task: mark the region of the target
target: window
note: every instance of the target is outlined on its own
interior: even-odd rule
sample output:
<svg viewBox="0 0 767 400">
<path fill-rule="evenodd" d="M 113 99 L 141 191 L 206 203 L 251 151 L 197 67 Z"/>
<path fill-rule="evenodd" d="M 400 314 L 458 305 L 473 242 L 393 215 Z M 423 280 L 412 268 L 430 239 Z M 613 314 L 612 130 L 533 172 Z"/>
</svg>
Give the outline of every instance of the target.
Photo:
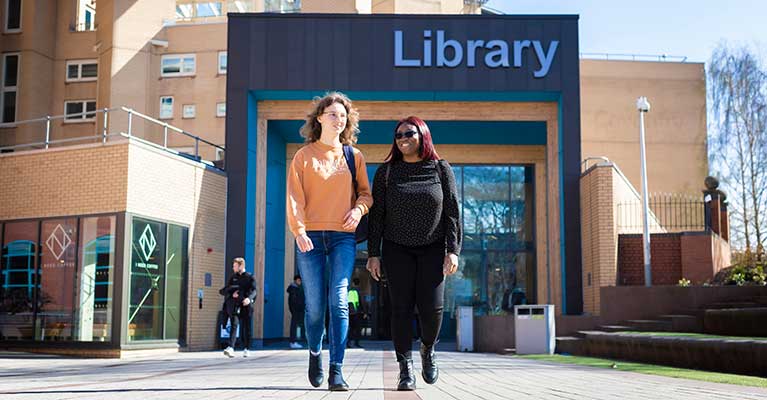
<svg viewBox="0 0 767 400">
<path fill-rule="evenodd" d="M 221 74 L 226 74 L 227 72 L 227 51 L 223 51 L 218 53 L 218 73 Z"/>
<path fill-rule="evenodd" d="M 94 121 L 96 113 L 92 111 L 96 111 L 96 100 L 80 100 L 76 101 L 65 101 L 65 122 L 79 122 Z"/>
<path fill-rule="evenodd" d="M 74 287 L 76 306 L 74 322 L 74 341 L 108 341 L 111 337 L 113 305 L 113 283 L 115 272 L 116 216 L 99 216 L 93 217 L 81 218 L 79 249 L 79 264 L 77 274 L 77 281 Z"/>
<path fill-rule="evenodd" d="M 186 284 L 188 264 L 188 228 L 141 219 L 135 217 L 132 222 L 132 249 L 130 267 L 128 327 L 128 341 L 176 339 L 183 340 L 184 322 L 186 311 Z"/>
<path fill-rule="evenodd" d="M 66 79 L 67 82 L 87 81 L 93 81 L 97 79 L 98 75 L 98 64 L 97 60 L 73 60 L 67 62 L 66 67 L 67 74 Z"/>
<path fill-rule="evenodd" d="M 182 118 L 194 118 L 196 113 L 196 106 L 192 104 L 193 105 L 183 105 L 183 109 Z"/>
<path fill-rule="evenodd" d="M 22 0 L 5 0 L 5 16 L 4 31 L 8 33 L 13 33 L 21 31 L 21 26 Z"/>
<path fill-rule="evenodd" d="M 77 21 L 75 29 L 77 31 L 91 31 L 96 30 L 96 25 L 95 21 L 96 15 L 96 0 L 78 0 Z"/>
<path fill-rule="evenodd" d="M 41 328 L 36 330 L 35 339 L 44 341 L 59 340 L 69 341 L 73 340 L 74 331 L 73 320 L 75 309 L 75 300 L 74 291 L 77 265 L 76 260 L 78 231 L 77 233 L 78 218 L 73 218 L 44 220 L 42 224 L 40 242 L 40 256 L 38 297 L 46 300 L 37 302 L 36 323 Z"/>
<path fill-rule="evenodd" d="M 161 77 L 168 77 L 191 76 L 195 74 L 196 68 L 196 56 L 193 54 L 188 54 L 184 55 L 164 55 L 161 59 Z"/>
<path fill-rule="evenodd" d="M 0 326 L 0 336 L 5 340 L 30 340 L 34 338 L 34 299 L 38 281 L 36 269 L 38 250 L 38 237 L 39 221 L 29 221 L 27 222 L 13 222 L 4 224 L 2 255 L 0 259 L 0 313 L 3 317 L 3 322 Z"/>
<path fill-rule="evenodd" d="M 225 102 L 221 102 L 216 104 L 216 117 L 225 117 L 226 115 L 226 104 Z"/>
<path fill-rule="evenodd" d="M 301 0 L 264 0 L 264 7 L 266 12 L 289 13 L 293 13 L 300 12 L 301 8 Z"/>
<path fill-rule="evenodd" d="M 17 53 L 13 54 L 4 54 L 2 60 L 2 70 L 0 90 L 0 124 L 5 124 L 14 123 L 16 119 L 18 85 L 20 65 L 20 55 Z"/>
<path fill-rule="evenodd" d="M 161 96 L 160 99 L 160 106 L 159 119 L 173 119 L 173 101 L 174 101 L 172 96 Z"/>
</svg>

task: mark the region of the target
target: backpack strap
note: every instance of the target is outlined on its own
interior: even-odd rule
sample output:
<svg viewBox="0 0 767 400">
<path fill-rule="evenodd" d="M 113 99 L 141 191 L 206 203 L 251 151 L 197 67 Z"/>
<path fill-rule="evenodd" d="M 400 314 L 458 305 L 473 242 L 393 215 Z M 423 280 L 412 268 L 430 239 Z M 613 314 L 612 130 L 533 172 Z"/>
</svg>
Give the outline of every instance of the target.
<svg viewBox="0 0 767 400">
<path fill-rule="evenodd" d="M 355 197 L 356 198 L 358 194 L 358 186 L 356 172 L 356 165 L 352 146 L 344 144 L 343 147 L 344 158 L 345 158 L 347 165 L 351 174 L 353 187 L 354 191 Z"/>
</svg>

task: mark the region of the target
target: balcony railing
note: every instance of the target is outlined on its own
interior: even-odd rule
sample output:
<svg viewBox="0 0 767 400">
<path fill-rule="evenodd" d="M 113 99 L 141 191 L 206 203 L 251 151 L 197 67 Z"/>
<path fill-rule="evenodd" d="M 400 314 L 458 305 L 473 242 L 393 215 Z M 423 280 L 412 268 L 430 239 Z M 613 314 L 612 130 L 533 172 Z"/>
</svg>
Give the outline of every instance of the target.
<svg viewBox="0 0 767 400">
<path fill-rule="evenodd" d="M 109 109 L 106 108 L 62 115 L 50 116 L 34 119 L 15 122 L 15 127 L 45 123 L 45 135 L 43 141 L 32 142 L 8 146 L 0 147 L 0 153 L 28 149 L 47 149 L 54 145 L 69 145 L 77 143 L 85 143 L 99 141 L 106 143 L 114 138 L 131 139 L 142 141 L 165 150 L 206 164 L 224 170 L 225 148 L 201 138 L 179 128 L 123 106 Z M 75 118 L 96 119 L 96 115 L 103 115 L 102 124 L 101 134 L 51 140 L 52 122 L 59 120 L 66 120 Z M 144 121 L 155 127 L 162 129 L 162 144 L 136 136 L 134 125 L 136 121 Z M 169 134 L 179 135 L 194 140 L 194 153 L 181 152 L 168 147 Z M 125 131 L 109 132 L 109 120 L 117 114 L 127 115 L 127 126 Z M 213 149 L 214 160 L 206 160 L 201 157 L 201 146 L 208 146 Z"/>
</svg>

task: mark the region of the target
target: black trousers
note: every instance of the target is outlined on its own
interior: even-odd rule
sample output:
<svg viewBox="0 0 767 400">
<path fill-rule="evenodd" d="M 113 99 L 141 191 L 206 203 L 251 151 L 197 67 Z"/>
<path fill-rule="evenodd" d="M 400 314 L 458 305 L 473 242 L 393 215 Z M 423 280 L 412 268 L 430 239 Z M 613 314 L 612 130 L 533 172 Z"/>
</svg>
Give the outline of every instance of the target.
<svg viewBox="0 0 767 400">
<path fill-rule="evenodd" d="M 305 321 L 304 323 L 305 313 L 303 312 L 291 312 L 290 333 L 290 338 L 289 340 L 291 343 L 296 342 L 299 338 L 297 331 L 298 327 L 302 328 L 301 329 L 300 339 L 305 340 L 306 336 L 305 335 Z"/>
<path fill-rule="evenodd" d="M 236 343 L 237 335 L 236 335 L 238 326 L 240 326 L 240 332 L 239 336 L 244 349 L 250 349 L 250 341 L 252 334 L 252 309 L 249 305 L 245 307 L 240 307 L 240 312 L 237 314 L 229 315 L 229 317 L 231 328 L 229 339 L 229 346 L 234 348 Z"/>
<path fill-rule="evenodd" d="M 361 337 L 362 314 L 358 312 L 349 315 L 349 324 L 348 343 L 354 341 L 358 344 Z"/>
<path fill-rule="evenodd" d="M 383 267 L 387 277 L 392 307 L 391 333 L 396 352 L 409 357 L 412 347 L 414 308 L 417 304 L 422 343 L 427 346 L 433 345 L 438 338 L 442 321 L 444 300 L 444 284 L 443 265 L 445 253 L 444 241 L 440 240 L 433 244 L 417 247 L 403 246 L 384 239 L 382 249 Z"/>
</svg>

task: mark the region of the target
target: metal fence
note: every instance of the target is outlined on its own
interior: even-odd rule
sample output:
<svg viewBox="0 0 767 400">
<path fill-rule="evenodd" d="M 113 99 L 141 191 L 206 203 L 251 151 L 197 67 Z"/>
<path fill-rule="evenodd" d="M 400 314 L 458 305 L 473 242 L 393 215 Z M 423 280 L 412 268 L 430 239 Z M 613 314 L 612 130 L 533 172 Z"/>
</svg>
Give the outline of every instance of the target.
<svg viewBox="0 0 767 400">
<path fill-rule="evenodd" d="M 10 146 L 0 147 L 0 152 L 23 150 L 46 149 L 52 146 L 64 146 L 68 145 L 98 142 L 105 143 L 109 140 L 129 138 L 146 142 L 173 153 L 202 162 L 220 169 L 224 170 L 225 148 L 194 135 L 184 130 L 126 107 L 120 107 L 89 110 L 83 112 L 52 116 L 15 122 L 13 126 L 44 124 L 44 140 L 22 143 Z M 53 121 L 79 118 L 95 122 L 100 115 L 102 124 L 98 134 L 61 139 L 51 139 Z M 158 131 L 159 140 L 152 140 L 136 136 L 136 130 L 134 126 L 138 121 Z M 190 145 L 188 151 L 181 151 L 169 147 L 169 135 L 175 135 L 185 138 Z M 125 117 L 125 131 L 114 128 L 109 133 L 109 121 L 116 115 L 121 115 Z M 203 157 L 203 150 L 215 156 L 207 159 Z"/>
<path fill-rule="evenodd" d="M 706 220 L 705 203 L 702 197 L 690 195 L 667 193 L 657 193 L 650 196 L 648 201 L 651 212 L 661 229 L 667 232 L 698 231 L 706 231 Z M 628 232 L 642 232 L 642 201 L 638 199 L 633 201 L 618 203 L 617 208 L 618 217 L 617 222 L 619 231 Z"/>
</svg>

